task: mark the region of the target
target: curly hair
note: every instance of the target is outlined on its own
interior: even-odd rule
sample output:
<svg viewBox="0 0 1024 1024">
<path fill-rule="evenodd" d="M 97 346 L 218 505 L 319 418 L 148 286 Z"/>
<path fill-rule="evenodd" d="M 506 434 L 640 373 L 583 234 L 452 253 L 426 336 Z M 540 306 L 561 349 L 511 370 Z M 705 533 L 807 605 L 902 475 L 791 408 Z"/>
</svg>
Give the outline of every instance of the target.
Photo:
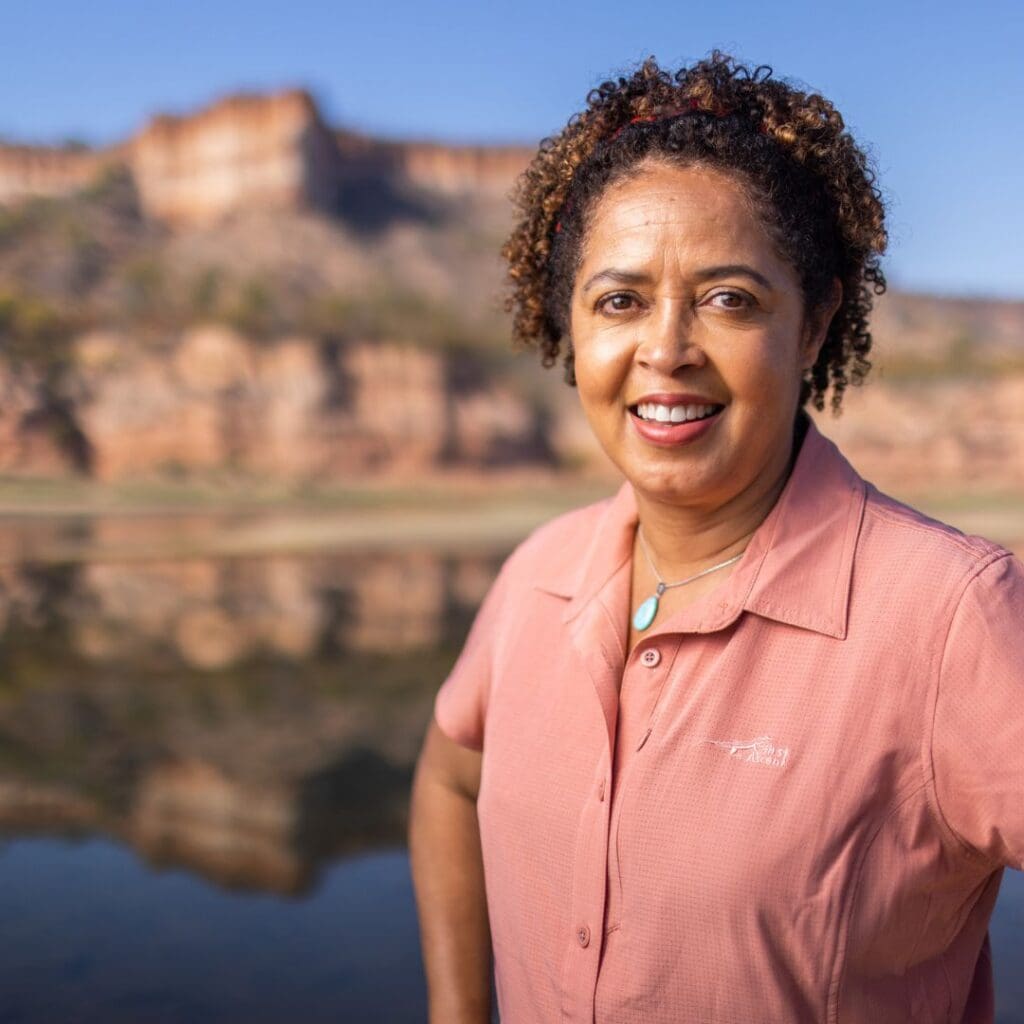
<svg viewBox="0 0 1024 1024">
<path fill-rule="evenodd" d="M 504 306 L 512 315 L 515 340 L 541 350 L 543 366 L 554 366 L 563 347 L 566 382 L 576 384 L 568 313 L 590 212 L 609 185 L 627 178 L 643 159 L 668 159 L 681 165 L 703 164 L 733 176 L 752 200 L 779 252 L 797 271 L 808 312 L 823 306 L 837 276 L 843 287 L 842 303 L 831 320 L 819 357 L 803 378 L 800 400 L 822 410 L 830 385 L 832 410 L 838 414 L 847 384 L 860 384 L 871 368 L 869 319 L 873 298 L 886 290 L 879 262 L 887 242 L 884 203 L 865 155 L 846 130 L 841 115 L 827 99 L 772 77 L 772 68 L 763 65 L 752 69 L 715 49 L 709 58 L 669 74 L 651 56 L 630 76 L 605 82 L 587 95 L 587 110 L 574 114 L 558 136 L 543 138 L 532 162 L 517 180 L 511 196 L 519 217 L 503 248 L 511 289 Z"/>
</svg>

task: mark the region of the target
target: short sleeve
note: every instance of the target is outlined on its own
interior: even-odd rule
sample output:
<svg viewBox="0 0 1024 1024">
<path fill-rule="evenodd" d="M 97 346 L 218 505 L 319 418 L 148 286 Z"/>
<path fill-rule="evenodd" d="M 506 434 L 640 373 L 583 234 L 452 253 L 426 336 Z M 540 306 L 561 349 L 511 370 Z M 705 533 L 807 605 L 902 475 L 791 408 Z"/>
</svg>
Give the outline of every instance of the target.
<svg viewBox="0 0 1024 1024">
<path fill-rule="evenodd" d="M 483 750 L 484 725 L 492 675 L 494 653 L 508 571 L 507 561 L 490 587 L 476 614 L 463 647 L 451 671 L 441 686 L 435 698 L 434 715 L 438 725 L 449 738 L 462 745 L 477 751 Z"/>
<path fill-rule="evenodd" d="M 1007 553 L 980 570 L 967 585 L 952 618 L 941 663 L 932 733 L 932 764 L 937 805 L 947 824 L 968 846 L 997 864 L 1024 869 L 1024 565 Z"/>
</svg>

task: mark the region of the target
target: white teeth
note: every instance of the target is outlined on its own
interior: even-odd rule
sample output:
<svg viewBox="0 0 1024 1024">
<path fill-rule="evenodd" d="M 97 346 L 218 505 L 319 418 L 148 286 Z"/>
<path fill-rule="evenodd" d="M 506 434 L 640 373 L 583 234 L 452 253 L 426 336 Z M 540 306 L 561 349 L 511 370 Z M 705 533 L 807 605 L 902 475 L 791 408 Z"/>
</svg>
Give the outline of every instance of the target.
<svg viewBox="0 0 1024 1024">
<path fill-rule="evenodd" d="M 714 411 L 715 405 L 673 405 L 669 406 L 656 403 L 638 403 L 637 408 L 637 413 L 640 418 L 650 421 L 678 423 L 690 421 L 706 417 Z"/>
</svg>

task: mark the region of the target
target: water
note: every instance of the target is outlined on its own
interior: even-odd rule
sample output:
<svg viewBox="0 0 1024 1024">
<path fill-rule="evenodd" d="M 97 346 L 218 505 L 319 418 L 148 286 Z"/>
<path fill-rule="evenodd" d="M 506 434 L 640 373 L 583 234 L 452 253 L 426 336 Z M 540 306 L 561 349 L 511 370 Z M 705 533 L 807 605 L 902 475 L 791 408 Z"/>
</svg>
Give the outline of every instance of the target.
<svg viewBox="0 0 1024 1024">
<path fill-rule="evenodd" d="M 0 565 L 0 1024 L 216 1022 L 411 1022 L 424 1020 L 424 986 L 405 840 L 407 800 L 413 765 L 437 686 L 455 657 L 474 610 L 501 561 L 502 553 L 463 556 L 413 549 L 355 555 Z M 1008 871 L 992 927 L 1001 1024 L 1024 1023 L 1024 876 Z"/>
<path fill-rule="evenodd" d="M 322 874 L 314 892 L 293 900 L 257 891 L 241 893 L 214 885 L 183 868 L 154 868 L 128 848 L 100 838 L 75 842 L 34 839 L 13 841 L 0 858 L 4 894 L 0 922 L 2 1021 L 268 1022 L 399 1022 L 423 1020 L 424 990 L 406 855 L 401 849 L 342 858 Z"/>
</svg>

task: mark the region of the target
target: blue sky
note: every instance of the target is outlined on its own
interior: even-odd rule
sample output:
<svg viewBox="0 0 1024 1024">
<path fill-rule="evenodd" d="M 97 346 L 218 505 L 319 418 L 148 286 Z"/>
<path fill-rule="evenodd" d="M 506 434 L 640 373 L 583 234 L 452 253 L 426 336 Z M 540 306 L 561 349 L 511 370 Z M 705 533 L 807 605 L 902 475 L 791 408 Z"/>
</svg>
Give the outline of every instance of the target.
<svg viewBox="0 0 1024 1024">
<path fill-rule="evenodd" d="M 1018 0 L 848 5 L 762 0 L 698 5 L 660 0 L 522 0 L 515 2 L 268 3 L 182 0 L 158 5 L 97 0 L 92 3 L 6 4 L 4 61 L 0 62 L 0 135 L 23 141 L 113 141 L 137 129 L 152 112 L 192 110 L 225 91 L 302 85 L 311 89 L 332 121 L 379 134 L 467 142 L 532 142 L 562 126 L 593 85 L 653 54 L 667 67 L 701 58 L 716 46 L 821 91 L 838 105 L 854 135 L 870 150 L 891 208 L 891 247 L 885 266 L 894 285 L 918 290 L 1024 299 L 1024 7 Z"/>
</svg>

